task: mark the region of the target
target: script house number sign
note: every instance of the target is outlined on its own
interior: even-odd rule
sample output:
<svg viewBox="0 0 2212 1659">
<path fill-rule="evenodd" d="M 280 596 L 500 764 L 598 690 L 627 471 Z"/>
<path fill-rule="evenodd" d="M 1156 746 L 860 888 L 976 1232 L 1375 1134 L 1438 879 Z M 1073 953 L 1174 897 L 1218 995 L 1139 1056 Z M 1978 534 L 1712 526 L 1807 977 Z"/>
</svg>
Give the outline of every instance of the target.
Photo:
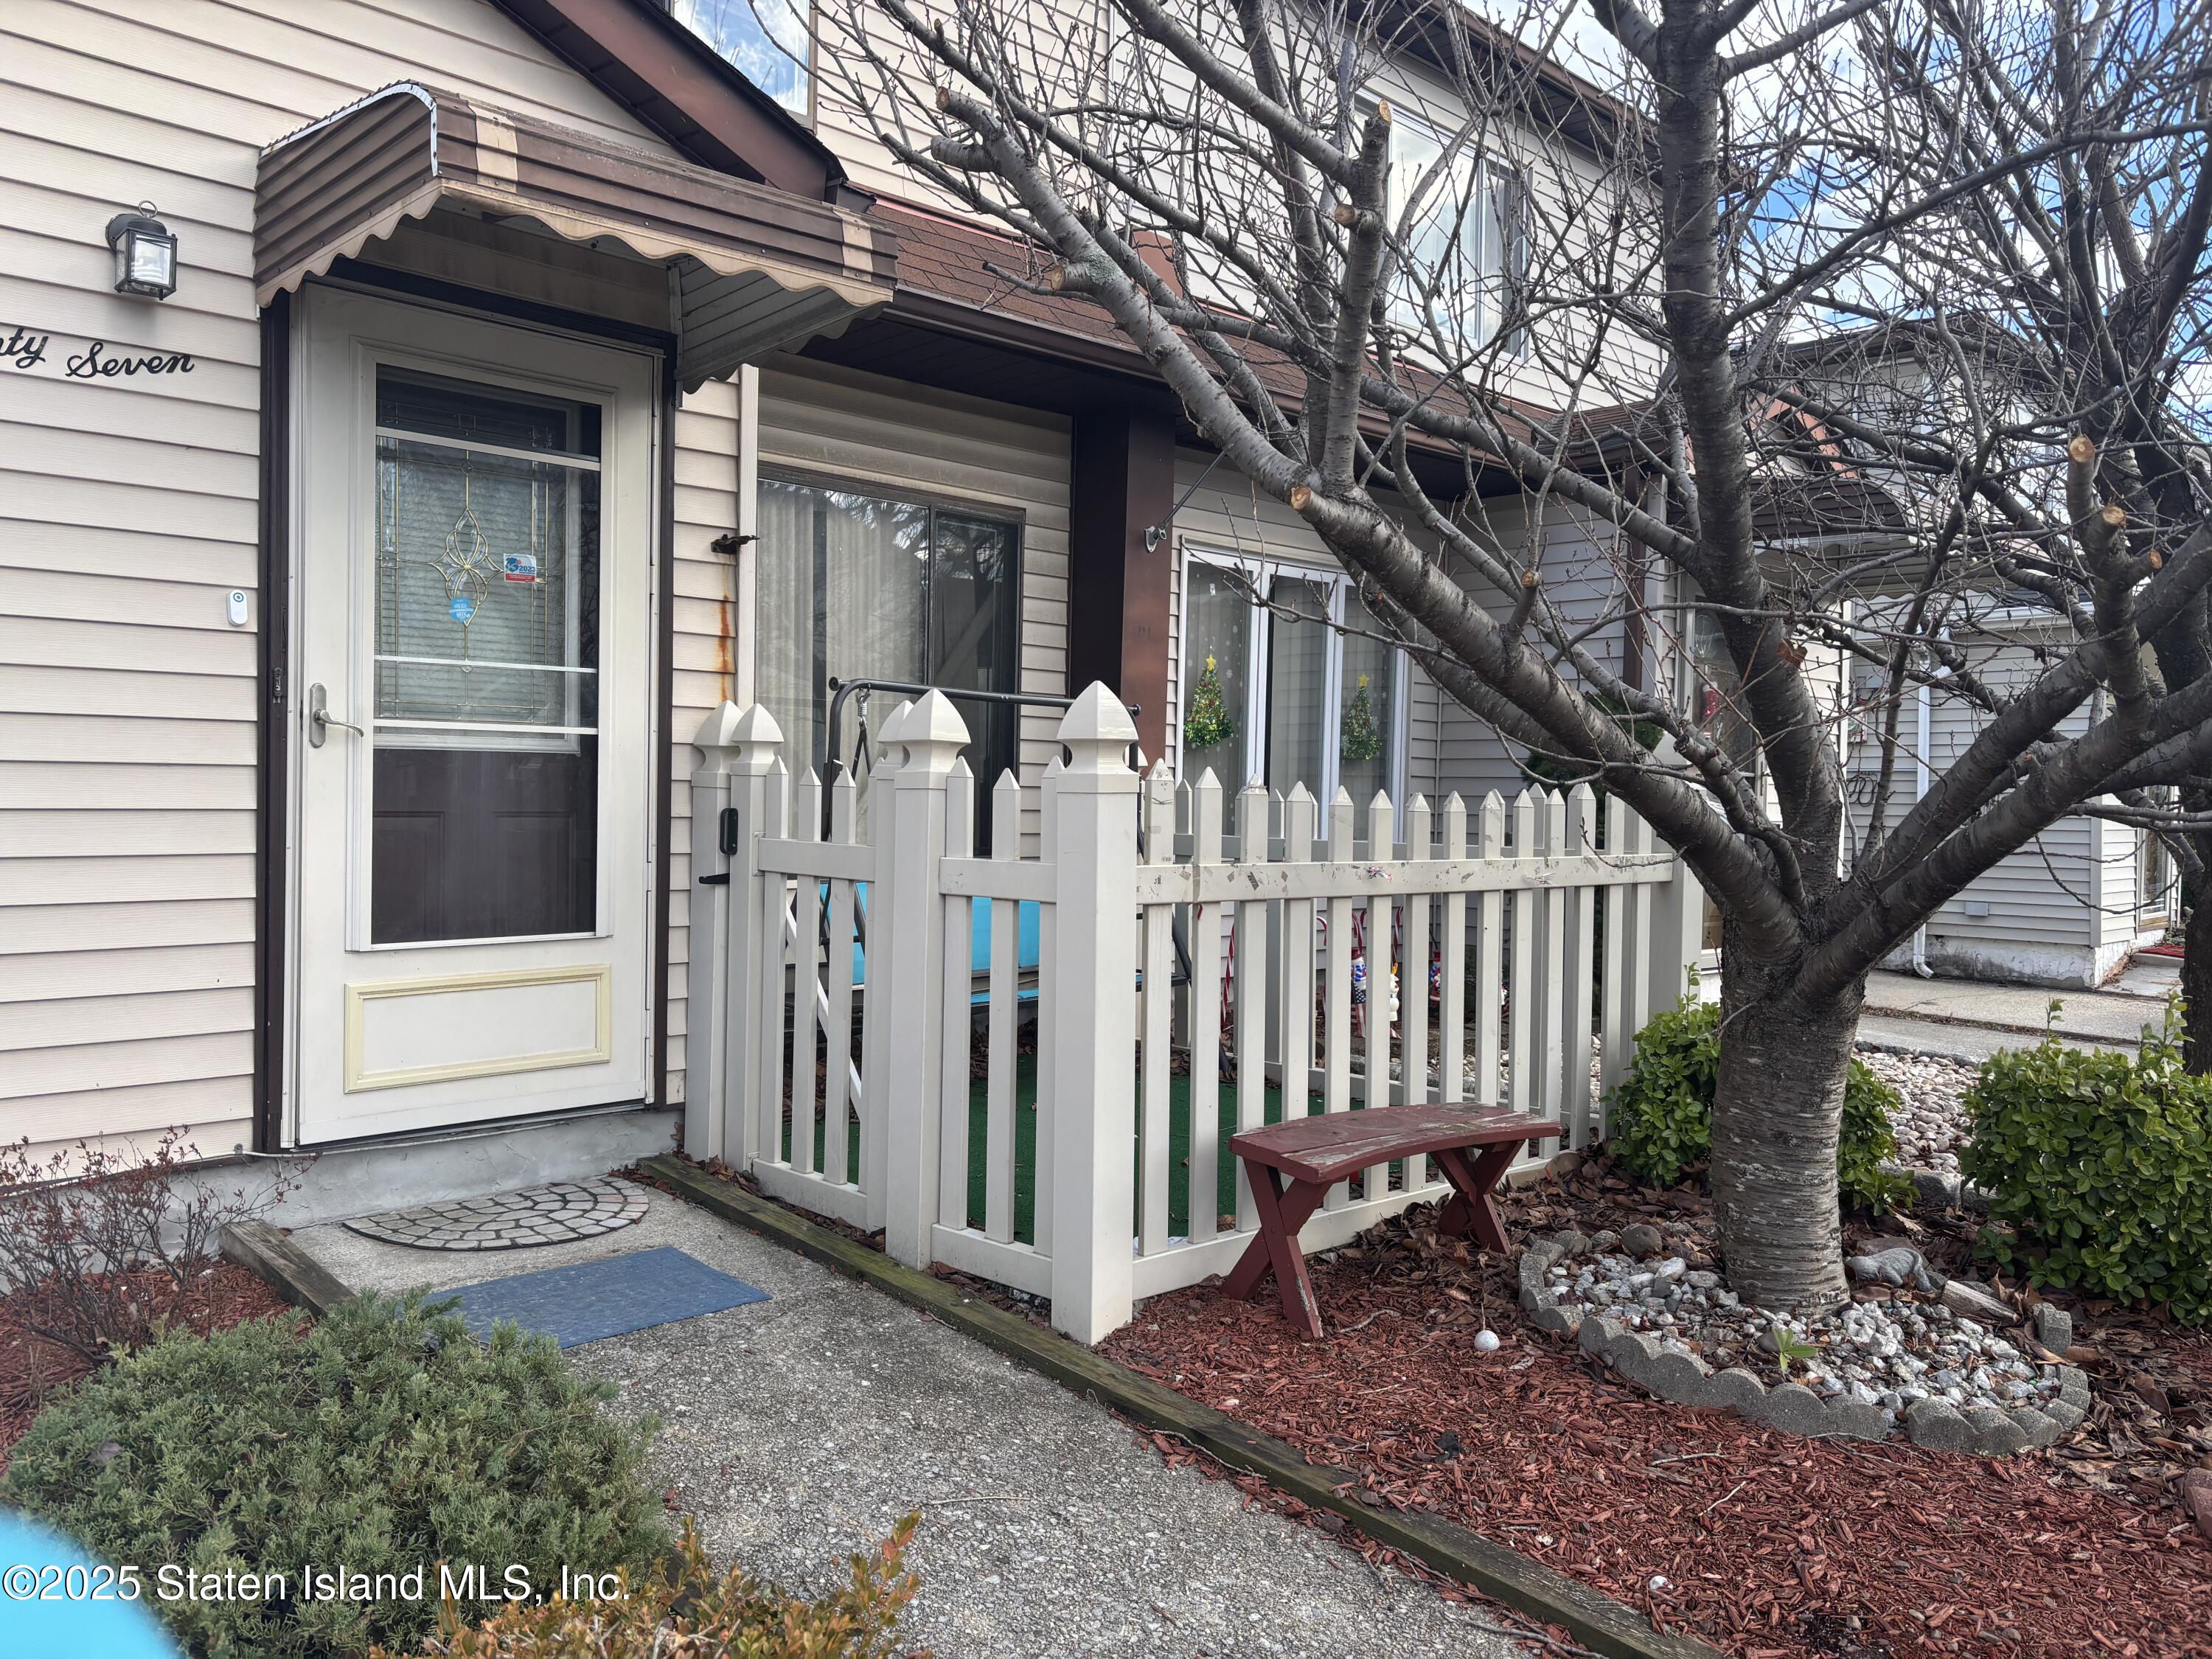
<svg viewBox="0 0 2212 1659">
<path fill-rule="evenodd" d="M 20 371 L 58 372 L 66 378 L 94 380 L 193 372 L 195 362 L 191 355 L 173 352 L 131 353 L 116 351 L 102 340 L 89 341 L 80 352 L 62 354 L 57 362 L 51 352 L 54 337 L 51 332 L 39 332 L 20 326 L 0 323 L 0 365 Z"/>
</svg>

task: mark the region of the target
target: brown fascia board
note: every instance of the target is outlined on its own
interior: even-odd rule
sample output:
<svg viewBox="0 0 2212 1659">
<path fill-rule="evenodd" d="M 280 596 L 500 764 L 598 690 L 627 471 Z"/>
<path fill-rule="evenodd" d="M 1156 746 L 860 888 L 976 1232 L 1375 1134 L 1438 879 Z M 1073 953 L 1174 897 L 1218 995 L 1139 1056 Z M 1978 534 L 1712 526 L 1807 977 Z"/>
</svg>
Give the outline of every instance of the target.
<svg viewBox="0 0 2212 1659">
<path fill-rule="evenodd" d="M 1122 337 L 1091 336 L 999 313 L 961 301 L 943 297 L 902 282 L 885 315 L 938 332 L 1000 345 L 1024 353 L 1088 368 L 1103 370 L 1153 387 L 1166 384 L 1154 366 L 1133 347 L 1118 343 Z"/>
<path fill-rule="evenodd" d="M 811 131 L 652 0 L 492 0 L 494 3 L 693 162 L 817 201 L 835 199 L 846 177 L 836 157 Z"/>
<path fill-rule="evenodd" d="M 1018 351 L 1115 374 L 1139 386 L 1164 389 L 1167 382 L 1156 368 L 1119 335 L 1093 336 L 1055 327 L 930 293 L 903 281 L 887 315 L 932 331 L 999 345 Z M 1626 434 L 1613 431 L 1586 434 L 1576 446 L 1596 466 L 1618 465 L 1615 450 L 1626 450 Z M 1416 433 L 1408 435 L 1415 453 L 1433 464 L 1455 463 L 1464 452 L 1460 446 Z M 1389 435 L 1389 423 L 1377 414 L 1363 414 L 1360 423 L 1366 436 L 1378 441 Z M 1512 475 L 1501 458 L 1472 451 L 1481 473 Z M 1295 414 L 1304 406 L 1302 395 L 1293 388 L 1277 390 L 1277 402 L 1286 414 Z"/>
</svg>

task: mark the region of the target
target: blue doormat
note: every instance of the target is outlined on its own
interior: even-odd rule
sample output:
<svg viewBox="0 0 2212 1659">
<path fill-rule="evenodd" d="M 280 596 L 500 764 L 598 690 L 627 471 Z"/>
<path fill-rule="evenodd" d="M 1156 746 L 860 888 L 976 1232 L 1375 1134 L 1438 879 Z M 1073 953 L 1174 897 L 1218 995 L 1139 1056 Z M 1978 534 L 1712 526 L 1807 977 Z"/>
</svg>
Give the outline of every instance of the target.
<svg viewBox="0 0 2212 1659">
<path fill-rule="evenodd" d="M 550 1335 L 562 1348 L 771 1299 L 768 1292 L 707 1266 L 678 1248 L 660 1247 L 578 1264 L 479 1282 L 457 1290 L 461 1316 L 479 1335 L 489 1335 L 495 1320 L 509 1320 L 528 1331 Z"/>
</svg>

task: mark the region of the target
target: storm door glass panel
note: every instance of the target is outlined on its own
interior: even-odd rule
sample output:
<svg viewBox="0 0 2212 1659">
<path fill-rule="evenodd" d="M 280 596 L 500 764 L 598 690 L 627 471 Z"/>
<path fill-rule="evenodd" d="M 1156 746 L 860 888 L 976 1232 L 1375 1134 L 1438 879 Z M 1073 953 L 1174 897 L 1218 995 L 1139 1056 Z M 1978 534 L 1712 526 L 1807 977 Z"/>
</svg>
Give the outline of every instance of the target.
<svg viewBox="0 0 2212 1659">
<path fill-rule="evenodd" d="M 600 410 L 595 406 L 386 368 L 378 378 L 374 631 L 372 939 L 376 945 L 589 933 L 596 927 Z"/>
<path fill-rule="evenodd" d="M 1019 535 L 1016 526 L 939 508 L 933 516 L 929 594 L 929 662 L 923 683 L 946 689 L 1011 692 L 1018 684 L 1017 600 Z M 1018 773 L 1018 718 L 1015 705 L 963 701 L 957 706 L 975 741 L 968 756 L 979 790 L 987 790 L 1008 769 Z M 988 851 L 989 811 L 981 810 L 976 818 L 982 850 Z"/>
<path fill-rule="evenodd" d="M 1193 559 L 1186 569 L 1183 629 L 1182 759 L 1184 776 L 1194 780 L 1210 769 L 1225 789 L 1241 788 L 1246 781 L 1243 761 L 1253 716 L 1249 701 L 1249 642 L 1255 617 L 1252 605 L 1230 571 Z"/>
<path fill-rule="evenodd" d="M 1389 791 L 1393 774 L 1395 713 L 1394 697 L 1395 650 L 1379 640 L 1352 632 L 1343 636 L 1338 728 L 1339 781 L 1349 793 L 1364 826 L 1369 805 L 1378 790 Z M 1354 594 L 1346 596 L 1347 623 L 1351 629 L 1381 633 L 1382 625 Z"/>
<path fill-rule="evenodd" d="M 1286 578 L 1275 580 L 1271 592 L 1275 608 L 1270 617 L 1267 776 L 1269 789 L 1285 794 L 1299 783 L 1322 801 L 1325 827 L 1327 802 L 1323 796 L 1325 738 L 1331 722 L 1326 700 L 1333 635 L 1327 624 L 1328 588 L 1318 583 Z"/>
</svg>

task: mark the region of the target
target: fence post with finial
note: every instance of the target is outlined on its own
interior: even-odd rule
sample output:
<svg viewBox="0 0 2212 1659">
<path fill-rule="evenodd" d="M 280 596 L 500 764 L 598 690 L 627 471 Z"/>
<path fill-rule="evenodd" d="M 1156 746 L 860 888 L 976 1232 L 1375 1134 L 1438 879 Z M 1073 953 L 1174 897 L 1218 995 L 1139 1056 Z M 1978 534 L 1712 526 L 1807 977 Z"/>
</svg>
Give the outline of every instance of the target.
<svg viewBox="0 0 2212 1659">
<path fill-rule="evenodd" d="M 885 1160 L 882 1183 L 886 1254 L 908 1266 L 925 1269 L 931 1264 L 940 1165 L 942 998 L 967 995 L 966 983 L 950 988 L 943 983 L 943 940 L 946 906 L 939 890 L 939 864 L 944 854 L 947 782 L 970 733 L 950 699 L 933 690 L 914 702 L 895 730 L 905 754 L 891 788 L 890 891 L 876 896 L 876 908 L 891 913 L 887 953 L 872 939 L 868 1018 L 884 1021 L 889 1063 L 884 1080 Z"/>
<path fill-rule="evenodd" d="M 1053 1021 L 1054 1168 L 1038 1176 L 1053 1182 L 1052 1319 L 1055 1327 L 1082 1342 L 1095 1342 L 1130 1319 L 1133 1298 L 1132 1223 L 1135 1200 L 1135 897 L 1139 778 L 1126 759 L 1137 732 L 1124 708 L 1105 686 L 1094 681 L 1067 711 L 1056 734 L 1070 757 L 1056 783 L 1054 846 L 1058 1000 L 1070 1016 Z"/>
</svg>

